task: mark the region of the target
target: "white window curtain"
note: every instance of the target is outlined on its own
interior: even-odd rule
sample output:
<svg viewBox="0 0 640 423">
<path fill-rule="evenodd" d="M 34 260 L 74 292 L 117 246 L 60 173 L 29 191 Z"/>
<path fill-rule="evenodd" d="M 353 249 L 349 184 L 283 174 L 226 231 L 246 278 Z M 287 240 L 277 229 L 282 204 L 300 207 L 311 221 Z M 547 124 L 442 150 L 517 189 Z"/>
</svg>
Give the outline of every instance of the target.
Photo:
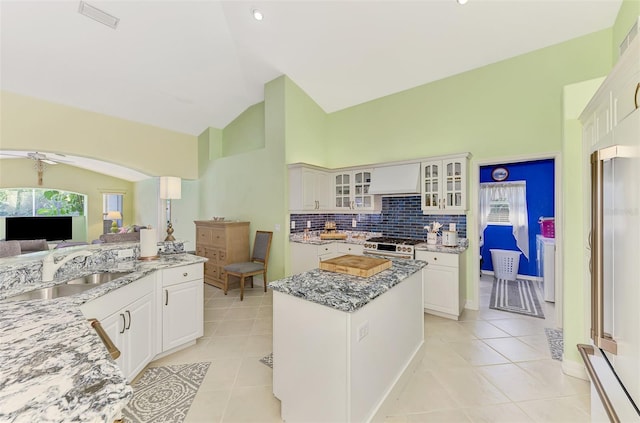
<svg viewBox="0 0 640 423">
<path fill-rule="evenodd" d="M 491 207 L 491 203 L 496 201 L 505 202 L 509 205 L 509 221 L 513 228 L 512 232 L 518 247 L 527 259 L 529 258 L 528 214 L 527 210 L 526 193 L 526 181 L 515 181 L 512 182 L 481 183 L 479 196 L 480 206 L 480 234 L 483 234 L 488 224 L 488 218 Z"/>
</svg>

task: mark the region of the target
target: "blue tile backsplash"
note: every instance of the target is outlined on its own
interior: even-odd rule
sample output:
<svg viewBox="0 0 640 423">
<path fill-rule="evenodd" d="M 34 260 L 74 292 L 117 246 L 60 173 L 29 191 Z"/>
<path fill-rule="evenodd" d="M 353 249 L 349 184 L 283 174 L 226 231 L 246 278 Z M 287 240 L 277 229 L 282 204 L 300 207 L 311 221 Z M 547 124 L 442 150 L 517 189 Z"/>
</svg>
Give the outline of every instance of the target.
<svg viewBox="0 0 640 423">
<path fill-rule="evenodd" d="M 325 221 L 336 221 L 337 231 L 353 230 L 371 232 L 381 232 L 384 236 L 408 238 L 426 240 L 426 231 L 423 227 L 436 221 L 444 225 L 443 229 L 448 229 L 449 223 L 455 223 L 459 238 L 466 238 L 466 215 L 423 215 L 421 208 L 421 196 L 416 196 L 392 197 L 382 197 L 382 212 L 378 214 L 334 213 L 318 214 L 291 214 L 291 221 L 295 221 L 295 229 L 290 229 L 291 234 L 301 232 L 307 227 L 307 221 L 311 222 L 310 231 L 324 230 Z M 352 221 L 355 217 L 358 227 L 352 228 Z"/>
</svg>

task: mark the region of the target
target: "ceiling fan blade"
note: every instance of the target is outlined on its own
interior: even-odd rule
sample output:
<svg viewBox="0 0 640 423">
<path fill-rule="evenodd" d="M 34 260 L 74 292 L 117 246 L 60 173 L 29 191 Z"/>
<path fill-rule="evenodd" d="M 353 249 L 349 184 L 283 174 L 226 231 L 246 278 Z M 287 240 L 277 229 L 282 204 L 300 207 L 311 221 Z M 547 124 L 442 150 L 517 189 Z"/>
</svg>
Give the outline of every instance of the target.
<svg viewBox="0 0 640 423">
<path fill-rule="evenodd" d="M 58 162 L 47 159 L 38 159 L 45 163 L 51 165 L 57 165 L 58 163 Z"/>
</svg>

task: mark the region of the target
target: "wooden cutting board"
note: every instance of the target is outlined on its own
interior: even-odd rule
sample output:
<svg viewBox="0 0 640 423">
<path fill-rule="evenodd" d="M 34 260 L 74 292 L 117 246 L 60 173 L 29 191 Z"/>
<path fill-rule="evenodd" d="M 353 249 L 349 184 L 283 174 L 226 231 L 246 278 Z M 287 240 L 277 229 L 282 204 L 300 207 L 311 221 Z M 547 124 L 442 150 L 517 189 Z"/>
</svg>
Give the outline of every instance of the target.
<svg viewBox="0 0 640 423">
<path fill-rule="evenodd" d="M 326 240 L 339 239 L 346 239 L 348 234 L 344 233 L 321 233 L 320 235 L 320 239 Z"/>
<path fill-rule="evenodd" d="M 369 277 L 391 267 L 392 263 L 390 260 L 372 257 L 353 255 L 345 255 L 326 260 L 320 262 L 320 269 L 340 273 L 362 277 Z"/>
</svg>

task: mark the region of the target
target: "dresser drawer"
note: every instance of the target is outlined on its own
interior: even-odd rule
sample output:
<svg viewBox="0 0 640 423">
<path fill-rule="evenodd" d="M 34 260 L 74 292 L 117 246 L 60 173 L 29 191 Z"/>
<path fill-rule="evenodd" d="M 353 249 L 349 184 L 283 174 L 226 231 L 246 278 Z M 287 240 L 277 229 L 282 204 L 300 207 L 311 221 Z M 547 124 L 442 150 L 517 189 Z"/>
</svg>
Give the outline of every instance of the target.
<svg viewBox="0 0 640 423">
<path fill-rule="evenodd" d="M 211 230 L 211 245 L 223 247 L 225 246 L 225 230 L 223 229 L 217 229 L 217 228 Z"/>
<path fill-rule="evenodd" d="M 424 251 L 416 251 L 415 256 L 416 259 L 426 261 L 430 265 L 436 265 L 454 267 L 459 267 L 459 255 L 450 253 L 443 253 Z"/>
<path fill-rule="evenodd" d="M 210 245 L 212 244 L 212 236 L 213 230 L 212 228 L 204 227 L 197 227 L 196 232 L 196 240 L 197 244 Z"/>
<path fill-rule="evenodd" d="M 203 263 L 198 263 L 189 265 L 165 269 L 163 271 L 163 286 L 173 285 L 173 284 L 185 282 L 203 278 Z"/>
</svg>

